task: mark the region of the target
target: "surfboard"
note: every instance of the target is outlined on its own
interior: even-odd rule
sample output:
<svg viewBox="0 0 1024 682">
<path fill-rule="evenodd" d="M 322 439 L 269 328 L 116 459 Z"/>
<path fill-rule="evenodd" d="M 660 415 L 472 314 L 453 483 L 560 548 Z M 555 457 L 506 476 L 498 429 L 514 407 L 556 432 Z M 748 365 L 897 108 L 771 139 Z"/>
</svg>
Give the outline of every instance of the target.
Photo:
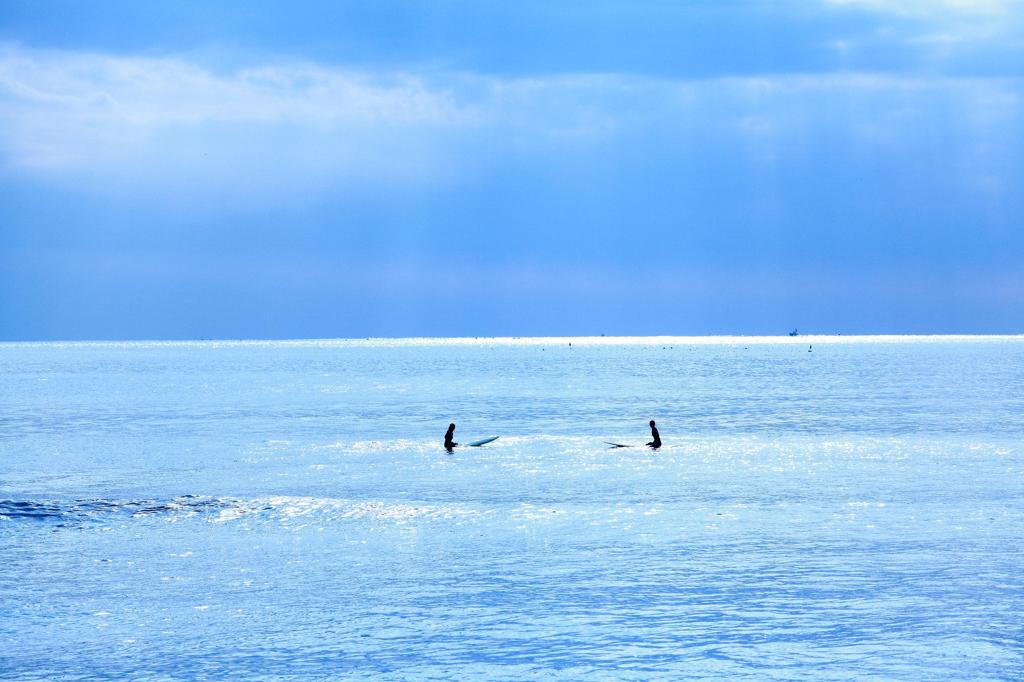
<svg viewBox="0 0 1024 682">
<path fill-rule="evenodd" d="M 614 448 L 618 448 L 631 447 L 630 445 L 624 444 L 615 443 L 607 441 L 604 441 L 604 443 L 609 445 L 613 447 Z"/>
<path fill-rule="evenodd" d="M 498 439 L 500 436 L 495 436 L 468 443 L 468 446 L 473 447 L 478 447 L 486 444 Z"/>
</svg>

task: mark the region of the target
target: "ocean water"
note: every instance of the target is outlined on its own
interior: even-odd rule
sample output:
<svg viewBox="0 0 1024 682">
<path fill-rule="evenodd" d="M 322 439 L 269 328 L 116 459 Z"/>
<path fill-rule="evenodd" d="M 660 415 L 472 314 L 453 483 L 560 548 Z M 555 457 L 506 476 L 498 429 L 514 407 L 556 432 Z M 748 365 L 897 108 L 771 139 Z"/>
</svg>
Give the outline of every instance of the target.
<svg viewBox="0 0 1024 682">
<path fill-rule="evenodd" d="M 799 338 L 525 339 L 372 341 L 0 344 L 0 680 L 378 679 L 770 679 L 1024 680 L 1024 338 Z M 450 420 L 462 442 L 499 434 L 494 444 L 447 453 L 440 444 Z M 643 448 L 652 417 L 665 444 L 658 452 Z M 637 446 L 609 450 L 605 439 Z"/>
</svg>

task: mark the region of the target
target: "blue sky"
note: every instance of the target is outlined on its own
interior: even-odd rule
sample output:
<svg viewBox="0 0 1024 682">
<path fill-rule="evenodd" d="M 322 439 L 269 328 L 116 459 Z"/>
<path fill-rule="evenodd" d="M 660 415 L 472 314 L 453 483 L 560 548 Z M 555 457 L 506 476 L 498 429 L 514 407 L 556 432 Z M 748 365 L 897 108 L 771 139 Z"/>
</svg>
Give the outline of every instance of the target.
<svg viewBox="0 0 1024 682">
<path fill-rule="evenodd" d="M 247 338 L 605 334 L 832 333 L 1024 333 L 1024 3 L 1016 0 L 806 0 L 802 2 L 307 2 L 65 2 L 4 0 L 0 5 L 0 339 Z"/>
</svg>

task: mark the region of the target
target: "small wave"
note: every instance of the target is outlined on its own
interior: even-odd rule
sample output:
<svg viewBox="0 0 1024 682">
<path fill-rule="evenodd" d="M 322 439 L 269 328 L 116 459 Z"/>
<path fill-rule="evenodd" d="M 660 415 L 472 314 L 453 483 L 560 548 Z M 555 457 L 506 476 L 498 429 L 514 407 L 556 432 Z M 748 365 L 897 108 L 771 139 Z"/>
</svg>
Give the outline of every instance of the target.
<svg viewBox="0 0 1024 682">
<path fill-rule="evenodd" d="M 35 502 L 0 500 L 0 518 L 9 519 L 17 519 L 21 518 L 30 519 L 45 519 L 59 517 L 63 514 L 60 506 L 43 502 Z"/>
<path fill-rule="evenodd" d="M 86 499 L 67 502 L 49 501 L 28 501 L 0 500 L 0 520 L 84 522 L 105 518 L 113 515 L 146 516 L 165 514 L 196 514 L 203 513 L 229 505 L 228 501 L 191 495 L 183 495 L 167 501 L 161 501 L 153 499 L 121 500 Z"/>
<path fill-rule="evenodd" d="M 477 511 L 464 506 L 403 503 L 390 503 L 382 501 L 358 501 L 330 498 L 287 496 L 249 499 L 217 498 L 185 495 L 165 501 L 149 499 L 127 501 L 117 500 L 77 500 L 69 502 L 0 500 L 0 521 L 54 523 L 58 526 L 108 522 L 115 518 L 138 519 L 162 519 L 173 521 L 186 517 L 197 517 L 211 523 L 228 523 L 244 518 L 253 523 L 276 523 L 292 525 L 322 524 L 334 521 L 359 520 L 376 520 L 397 523 L 427 520 L 451 520 L 480 515 Z"/>
</svg>

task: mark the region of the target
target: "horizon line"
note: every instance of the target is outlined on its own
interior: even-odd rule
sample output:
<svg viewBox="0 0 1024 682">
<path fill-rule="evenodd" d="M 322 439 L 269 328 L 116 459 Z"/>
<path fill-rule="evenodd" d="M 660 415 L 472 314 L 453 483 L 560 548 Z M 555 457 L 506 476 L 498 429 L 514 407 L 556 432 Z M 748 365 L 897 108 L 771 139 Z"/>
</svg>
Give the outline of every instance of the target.
<svg viewBox="0 0 1024 682">
<path fill-rule="evenodd" d="M 561 343 L 584 345 L 638 345 L 668 343 L 699 345 L 738 343 L 760 344 L 843 343 L 932 341 L 997 341 L 1024 340 L 1024 332 L 1012 334 L 848 334 L 748 335 L 737 334 L 699 335 L 603 335 L 515 336 L 457 336 L 453 337 L 425 336 L 394 337 L 384 336 L 349 337 L 277 338 L 111 339 L 17 340 L 0 340 L 0 346 L 33 345 L 137 345 L 149 344 L 162 345 L 226 344 L 237 345 L 381 345 L 479 345 L 488 344 L 511 345 L 539 345 Z"/>
</svg>

